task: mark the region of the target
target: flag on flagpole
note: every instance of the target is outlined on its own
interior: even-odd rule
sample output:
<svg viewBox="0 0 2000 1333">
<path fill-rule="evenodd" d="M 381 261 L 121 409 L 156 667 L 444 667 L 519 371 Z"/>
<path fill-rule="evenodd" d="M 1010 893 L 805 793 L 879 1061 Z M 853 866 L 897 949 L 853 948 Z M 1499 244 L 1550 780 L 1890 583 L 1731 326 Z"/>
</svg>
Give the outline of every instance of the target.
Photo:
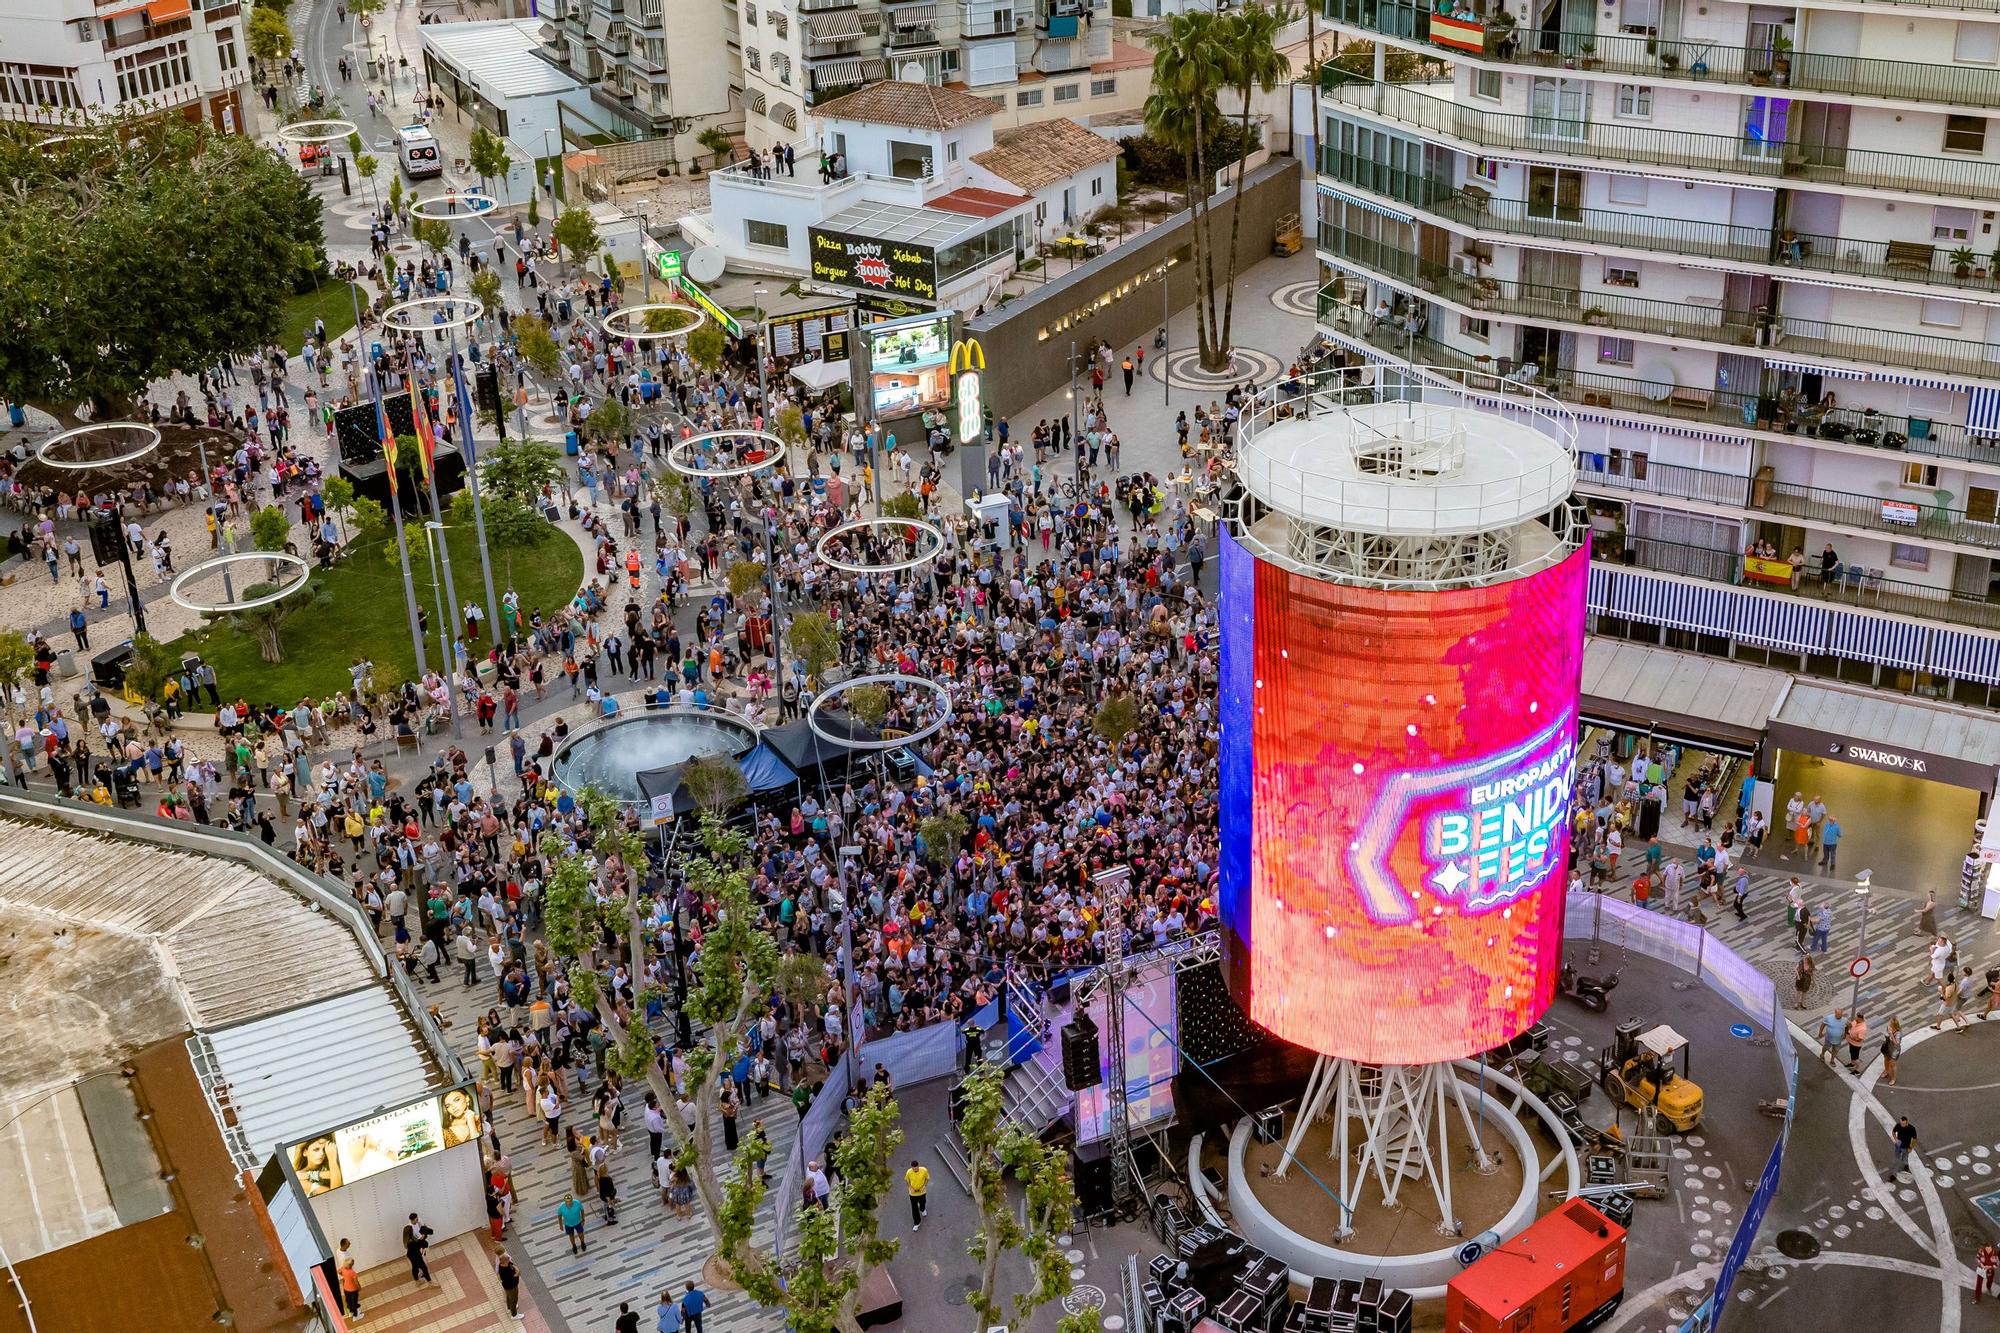
<svg viewBox="0 0 2000 1333">
<path fill-rule="evenodd" d="M 412 412 L 420 455 L 420 465 L 427 483 L 432 480 L 436 444 L 426 399 L 418 388 L 412 374 L 406 378 L 410 388 Z"/>
<path fill-rule="evenodd" d="M 391 429 L 383 402 L 378 395 L 375 403 L 378 421 L 378 430 L 388 468 L 388 481 L 393 496 L 398 489 L 397 474 L 397 459 L 398 447 L 394 433 Z"/>
<path fill-rule="evenodd" d="M 473 439 L 475 416 L 464 370 L 464 357 L 455 355 L 452 364 L 458 408 L 457 415 L 459 426 L 456 438 L 469 473 L 476 463 Z"/>
</svg>

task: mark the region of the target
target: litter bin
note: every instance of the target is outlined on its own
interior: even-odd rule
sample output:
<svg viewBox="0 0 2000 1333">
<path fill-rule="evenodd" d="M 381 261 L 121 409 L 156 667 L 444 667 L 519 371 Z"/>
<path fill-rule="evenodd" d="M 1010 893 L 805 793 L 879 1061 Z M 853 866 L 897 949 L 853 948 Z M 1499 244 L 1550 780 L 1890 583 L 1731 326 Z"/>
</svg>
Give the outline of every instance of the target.
<svg viewBox="0 0 2000 1333">
<path fill-rule="evenodd" d="M 569 456 L 577 456 L 580 452 L 580 443 L 578 434 L 575 430 L 566 431 L 565 440 L 565 453 Z"/>
<path fill-rule="evenodd" d="M 26 426 L 26 419 L 24 410 L 19 404 L 9 404 L 8 410 L 10 426 L 18 428 Z"/>
<path fill-rule="evenodd" d="M 55 668 L 58 677 L 66 679 L 74 677 L 79 673 L 75 660 L 74 649 L 62 649 L 57 652 Z"/>
</svg>

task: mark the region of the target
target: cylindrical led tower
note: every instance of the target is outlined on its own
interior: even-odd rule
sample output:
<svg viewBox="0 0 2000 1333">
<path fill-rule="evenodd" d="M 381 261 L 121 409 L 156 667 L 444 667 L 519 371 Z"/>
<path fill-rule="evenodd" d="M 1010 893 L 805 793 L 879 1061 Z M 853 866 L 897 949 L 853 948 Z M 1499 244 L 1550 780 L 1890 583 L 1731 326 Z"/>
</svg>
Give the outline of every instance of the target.
<svg viewBox="0 0 2000 1333">
<path fill-rule="evenodd" d="M 1549 1006 L 1559 967 L 1587 580 L 1587 521 L 1574 497 L 1574 416 L 1535 391 L 1498 393 L 1494 379 L 1427 370 L 1401 381 L 1351 389 L 1336 379 L 1283 381 L 1255 399 L 1239 424 L 1238 494 L 1221 540 L 1222 919 L 1231 991 L 1249 1016 L 1278 1036 L 1326 1055 L 1371 1064 L 1419 1065 L 1465 1057 L 1516 1036 Z"/>
</svg>

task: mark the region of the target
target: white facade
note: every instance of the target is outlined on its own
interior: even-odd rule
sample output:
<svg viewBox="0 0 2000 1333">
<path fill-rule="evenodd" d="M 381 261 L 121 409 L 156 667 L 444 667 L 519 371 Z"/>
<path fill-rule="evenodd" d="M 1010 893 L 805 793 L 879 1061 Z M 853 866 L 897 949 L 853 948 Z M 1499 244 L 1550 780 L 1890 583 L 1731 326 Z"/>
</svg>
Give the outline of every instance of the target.
<svg viewBox="0 0 2000 1333">
<path fill-rule="evenodd" d="M 592 90 L 591 115 L 598 129 L 625 138 L 664 139 L 663 166 L 705 156 L 695 141 L 703 129 L 736 121 L 740 113 L 733 90 L 742 84 L 735 2 L 667 5 L 666 0 L 539 0 L 544 55 Z"/>
<path fill-rule="evenodd" d="M 0 0 L 0 120 L 53 124 L 78 113 L 123 114 L 157 109 L 207 121 L 218 130 L 242 132 L 245 120 L 240 88 L 248 81 L 250 54 L 244 32 L 248 7 L 237 0 L 157 0 L 153 3 L 93 3 L 89 0 Z"/>
<path fill-rule="evenodd" d="M 493 192 L 504 201 L 520 202 L 537 188 L 539 160 L 554 156 L 561 131 L 562 108 L 588 115 L 593 105 L 590 90 L 566 72 L 537 55 L 539 23 L 531 20 L 498 20 L 426 25 L 419 29 L 427 85 L 447 97 L 449 114 L 468 127 L 476 123 L 503 139 L 511 163 L 505 179 L 493 183 Z"/>
<path fill-rule="evenodd" d="M 1869 658 L 1841 669 L 1885 685 L 1994 702 L 1931 659 L 1864 646 L 1871 634 L 1916 641 L 1945 627 L 1987 637 L 2000 630 L 2000 235 L 1992 208 L 2000 188 L 2000 72 L 2000 13 L 1900 3 L 1890 15 L 1838 0 L 1793 8 L 1658 0 L 1557 4 L 1542 27 L 1514 29 L 1495 0 L 1448 20 L 1430 6 L 1332 0 L 1330 19 L 1344 33 L 1450 61 L 1442 80 L 1389 84 L 1386 58 L 1369 76 L 1328 83 L 1320 97 L 1322 329 L 1375 361 L 1467 367 L 1542 386 L 1579 409 L 1584 422 L 1581 491 L 1592 498 L 1602 560 L 1690 581 L 1760 587 L 1742 553 L 1759 541 L 1812 565 L 1790 589 L 1777 571 L 1770 595 L 1855 594 L 1855 611 L 1892 628 L 1846 632 L 1823 653 Z M 1756 647 L 1735 631 L 1734 655 L 1811 668 L 1812 648 Z M 1818 560 L 1830 543 L 1839 564 L 1839 587 L 1819 587 Z"/>
</svg>

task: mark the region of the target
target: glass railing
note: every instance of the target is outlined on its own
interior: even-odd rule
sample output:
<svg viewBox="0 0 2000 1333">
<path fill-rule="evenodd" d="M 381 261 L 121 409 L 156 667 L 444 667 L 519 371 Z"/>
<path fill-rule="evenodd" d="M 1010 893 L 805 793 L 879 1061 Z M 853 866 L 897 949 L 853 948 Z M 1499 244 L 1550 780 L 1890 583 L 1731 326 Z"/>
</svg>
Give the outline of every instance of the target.
<svg viewBox="0 0 2000 1333">
<path fill-rule="evenodd" d="M 1681 219 L 1650 212 L 1594 209 L 1563 205 L 1547 199 L 1523 200 L 1488 197 L 1483 191 L 1457 189 L 1435 178 L 1397 170 L 1351 153 L 1326 148 L 1321 152 L 1320 173 L 1334 181 L 1386 197 L 1439 220 L 1440 224 L 1494 234 L 1607 245 L 1655 252 L 1678 259 L 1707 258 L 1840 276 L 1865 276 L 1981 292 L 2000 290 L 2000 253 L 1972 257 L 1960 275 L 1952 247 L 1924 242 L 1895 242 Z"/>
<path fill-rule="evenodd" d="M 1611 121 L 1593 121 L 1552 113 L 1519 114 L 1485 111 L 1397 84 L 1377 84 L 1329 64 L 1322 66 L 1322 94 L 1334 104 L 1426 132 L 1448 136 L 1478 150 L 1516 150 L 1552 156 L 1598 158 L 1622 165 L 1646 165 L 1753 178 L 1757 181 L 1820 182 L 1983 200 L 2000 195 L 2000 162 L 1793 143 L 1770 143 L 1757 138 L 1658 128 Z"/>
<path fill-rule="evenodd" d="M 1858 610 L 1888 612 L 1990 630 L 2000 628 L 2000 605 L 1938 587 L 1889 577 L 1883 569 L 1842 564 L 1826 575 L 1814 558 L 1797 567 L 1790 584 L 1747 578 L 1741 552 L 1669 541 L 1623 532 L 1598 532 L 1594 535 L 1592 557 L 1596 563 L 1675 574 L 1707 582 L 1730 584 L 1777 596 L 1835 604 Z"/>
<path fill-rule="evenodd" d="M 1779 317 L 1713 306 L 1650 299 L 1595 289 L 1589 291 L 1468 275 L 1415 254 L 1407 248 L 1322 223 L 1318 245 L 1328 253 L 1476 310 L 1525 320 L 1592 327 L 1732 347 L 1776 349 L 1792 353 L 2000 379 L 2000 349 L 1978 342 L 1883 328 Z"/>
<path fill-rule="evenodd" d="M 1438 16 L 1430 5 L 1363 4 L 1360 0 L 1336 0 L 1328 6 L 1335 21 L 1394 37 L 1423 42 L 1491 60 L 1537 67 L 1594 70 L 1653 78 L 1686 78 L 1744 85 L 1852 95 L 1904 98 L 1962 106 L 2000 107 L 2000 69 L 1778 50 L 1709 41 L 1670 40 L 1642 34 L 1531 30 L 1471 14 Z"/>
<path fill-rule="evenodd" d="M 1360 341 L 1412 362 L 1492 373 L 1534 387 L 1584 410 L 1606 410 L 1689 423 L 1791 436 L 1802 440 L 1821 439 L 1888 453 L 1948 461 L 2000 464 L 2000 440 L 1970 434 L 1964 426 L 1932 419 L 1833 406 L 1823 410 L 1800 408 L 1787 393 L 1750 393 L 1583 370 L 1535 370 L 1531 376 L 1510 357 L 1475 357 L 1406 328 L 1393 319 L 1378 320 L 1322 290 L 1319 299 L 1319 320 Z"/>
</svg>

